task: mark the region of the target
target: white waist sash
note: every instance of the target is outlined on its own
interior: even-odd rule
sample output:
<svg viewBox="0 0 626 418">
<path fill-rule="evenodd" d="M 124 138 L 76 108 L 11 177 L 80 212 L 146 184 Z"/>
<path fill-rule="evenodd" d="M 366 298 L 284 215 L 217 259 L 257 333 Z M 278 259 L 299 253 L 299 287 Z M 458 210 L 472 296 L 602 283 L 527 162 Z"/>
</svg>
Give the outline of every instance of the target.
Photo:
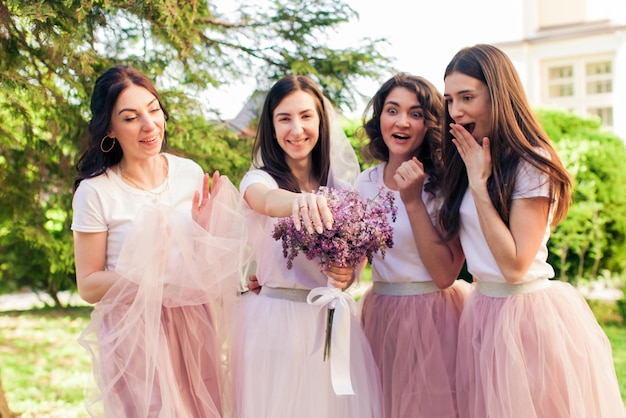
<svg viewBox="0 0 626 418">
<path fill-rule="evenodd" d="M 262 286 L 260 294 L 269 297 L 273 298 L 284 299 L 296 302 L 307 302 L 307 296 L 311 290 L 309 289 L 281 288 L 273 288 L 266 286 Z"/>
<path fill-rule="evenodd" d="M 476 280 L 477 291 L 483 295 L 491 297 L 501 298 L 534 292 L 540 290 L 545 289 L 551 286 L 551 283 L 549 279 L 539 279 L 534 281 L 519 283 L 499 283 L 487 282 Z"/>
<path fill-rule="evenodd" d="M 419 295 L 439 292 L 440 290 L 433 281 L 413 282 L 400 282 L 394 283 L 375 281 L 372 287 L 372 292 L 376 294 L 390 296 L 404 296 Z"/>
</svg>

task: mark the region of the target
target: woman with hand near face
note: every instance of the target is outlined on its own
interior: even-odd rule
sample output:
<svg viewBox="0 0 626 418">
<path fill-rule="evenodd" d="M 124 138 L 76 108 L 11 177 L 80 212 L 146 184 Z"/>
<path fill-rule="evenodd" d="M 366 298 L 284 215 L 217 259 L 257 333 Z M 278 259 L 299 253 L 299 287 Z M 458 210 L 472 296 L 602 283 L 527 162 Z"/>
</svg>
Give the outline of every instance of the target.
<svg viewBox="0 0 626 418">
<path fill-rule="evenodd" d="M 442 171 L 440 158 L 443 105 L 442 96 L 431 83 L 421 77 L 401 73 L 394 76 L 384 83 L 369 103 L 366 113 L 372 112 L 363 127 L 370 140 L 364 150 L 382 163 L 361 173 L 354 185 L 364 199 L 372 199 L 382 189 L 394 191 L 399 209 L 393 228 L 394 245 L 383 255 L 376 253 L 371 264 L 373 287 L 364 297 L 362 308 L 362 322 L 380 372 L 384 401 L 384 416 L 388 418 L 403 417 L 456 417 L 455 369 L 458 321 L 470 284 L 456 280 L 463 264 L 464 258 L 459 241 L 442 243 L 443 233 L 436 222 L 437 212 L 442 202 L 440 186 Z"/>
<path fill-rule="evenodd" d="M 267 95 L 260 118 L 254 149 L 254 168 L 245 175 L 240 185 L 240 191 L 249 206 L 248 224 L 254 235 L 252 243 L 257 264 L 256 275 L 261 286 L 260 294 L 248 294 L 242 299 L 239 334 L 234 356 L 238 416 L 248 418 L 380 417 L 380 396 L 376 367 L 356 316 L 350 315 L 350 334 L 343 336 L 350 344 L 348 376 L 355 394 L 337 394 L 332 384 L 331 363 L 340 353 L 330 353 L 330 359 L 324 360 L 324 341 L 327 308 L 307 304 L 307 296 L 312 289 L 330 285 L 342 289 L 348 288 L 353 278 L 353 269 L 336 266 L 321 272 L 317 260 L 308 260 L 303 253 L 294 259 L 292 268 L 288 269 L 281 242 L 272 239 L 272 232 L 278 218 L 292 216 L 296 226 L 313 235 L 331 228 L 334 220 L 324 197 L 311 192 L 322 186 L 340 188 L 349 185 L 351 179 L 343 174 L 358 174 L 358 162 L 345 137 L 349 158 L 340 162 L 338 151 L 331 154 L 331 125 L 329 104 L 312 80 L 304 76 L 287 76 L 276 82 Z"/>
<path fill-rule="evenodd" d="M 77 284 L 82 299 L 95 304 L 90 323 L 78 341 L 91 353 L 96 390 L 87 394 L 86 404 L 91 416 L 116 418 L 171 417 L 221 417 L 229 412 L 231 398 L 220 348 L 224 340 L 229 306 L 234 305 L 240 270 L 238 263 L 243 238 L 240 197 L 233 185 L 215 172 L 209 191 L 209 177 L 196 162 L 166 152 L 166 122 L 168 114 L 155 87 L 145 75 L 128 66 L 117 66 L 108 70 L 97 79 L 91 101 L 92 118 L 90 122 L 87 148 L 78 161 L 73 200 L 73 223 Z"/>
<path fill-rule="evenodd" d="M 468 297 L 461 319 L 457 367 L 458 409 L 461 417 L 554 418 L 578 417 L 613 418 L 626 416 L 617 381 L 609 341 L 582 296 L 568 283 L 552 280 L 555 271 L 547 262 L 548 251 L 546 246 L 551 227 L 566 217 L 570 201 L 571 180 L 552 144 L 532 111 L 512 62 L 502 51 L 491 45 L 478 45 L 459 50 L 445 70 L 445 118 L 443 148 L 444 175 L 442 184 L 445 198 L 440 218 L 450 240 L 460 239 L 477 290 Z"/>
</svg>

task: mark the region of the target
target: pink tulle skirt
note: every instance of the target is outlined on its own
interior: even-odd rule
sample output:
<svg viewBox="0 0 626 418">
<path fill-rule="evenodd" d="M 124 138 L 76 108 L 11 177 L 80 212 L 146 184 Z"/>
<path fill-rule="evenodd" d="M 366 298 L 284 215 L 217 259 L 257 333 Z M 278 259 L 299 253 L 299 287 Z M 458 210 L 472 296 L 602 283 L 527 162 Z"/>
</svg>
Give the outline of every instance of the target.
<svg viewBox="0 0 626 418">
<path fill-rule="evenodd" d="M 79 341 L 91 355 L 94 380 L 87 386 L 86 407 L 92 417 L 123 418 L 220 418 L 232 412 L 232 395 L 225 347 L 229 339 L 230 322 L 236 302 L 243 264 L 246 260 L 243 251 L 244 225 L 241 213 L 237 208 L 239 194 L 232 184 L 223 181 L 218 197 L 214 202 L 211 221 L 206 230 L 194 222 L 188 213 L 160 204 L 143 206 L 122 246 L 115 271 L 120 276 L 93 309 L 90 323 L 80 336 Z"/>
<path fill-rule="evenodd" d="M 93 416 L 118 417 L 207 417 L 216 418 L 224 416 L 221 402 L 223 378 L 220 365 L 220 354 L 210 308 L 206 305 L 180 307 L 162 308 L 158 329 L 158 336 L 153 347 L 144 346 L 148 338 L 147 324 L 140 318 L 127 318 L 128 311 L 119 308 L 110 310 L 103 306 L 96 307 L 91 321 L 99 324 L 98 347 L 99 357 L 93 362 L 101 390 L 99 402 L 91 404 L 90 410 Z M 134 333 L 118 338 L 120 323 L 135 322 Z M 153 354 L 154 359 L 146 359 L 146 352 Z"/>
<path fill-rule="evenodd" d="M 488 418 L 622 418 L 626 415 L 615 372 L 610 343 L 586 302 L 570 284 L 553 280 L 549 288 L 503 298 L 486 296 L 475 290 L 468 299 L 460 322 L 457 370 L 458 409 L 461 417 Z"/>
<path fill-rule="evenodd" d="M 384 417 L 389 418 L 407 417 L 418 418 L 456 418 L 455 372 L 458 324 L 465 298 L 471 287 L 470 283 L 458 281 L 453 286 L 441 291 L 419 295 L 403 296 L 390 296 L 377 294 L 368 290 L 362 303 L 362 322 L 381 376 L 384 404 Z"/>
<path fill-rule="evenodd" d="M 238 323 L 240 335 L 234 350 L 233 361 L 235 388 L 237 396 L 237 418 L 377 418 L 382 416 L 382 410 L 376 366 L 356 315 L 353 316 L 350 332 L 350 375 L 355 395 L 336 395 L 332 388 L 329 361 L 324 361 L 324 338 L 327 309 L 309 305 L 305 302 L 287 300 L 260 295 L 250 294 L 242 298 Z"/>
</svg>

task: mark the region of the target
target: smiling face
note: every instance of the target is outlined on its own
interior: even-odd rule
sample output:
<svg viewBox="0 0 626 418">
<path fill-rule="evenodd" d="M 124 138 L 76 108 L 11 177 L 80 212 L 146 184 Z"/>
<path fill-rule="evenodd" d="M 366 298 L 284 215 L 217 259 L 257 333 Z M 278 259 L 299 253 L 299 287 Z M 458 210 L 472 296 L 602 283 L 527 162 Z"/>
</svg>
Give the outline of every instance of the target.
<svg viewBox="0 0 626 418">
<path fill-rule="evenodd" d="M 482 144 L 482 138 L 491 136 L 491 101 L 488 89 L 486 84 L 479 80 L 457 71 L 448 75 L 444 80 L 445 86 L 444 97 L 448 112 L 451 118 L 458 124 L 463 125 L 468 132 L 475 138 L 478 143 Z"/>
<path fill-rule="evenodd" d="M 395 87 L 389 93 L 385 100 L 380 117 L 380 129 L 384 141 L 389 150 L 389 159 L 397 157 L 403 161 L 409 159 L 416 154 L 416 150 L 421 146 L 428 129 L 425 123 L 424 115 L 424 111 L 417 97 L 416 93 L 404 87 Z"/>
<path fill-rule="evenodd" d="M 165 116 L 157 98 L 145 88 L 131 84 L 120 94 L 113 109 L 108 136 L 116 138 L 123 150 L 125 158 L 145 158 L 158 154 L 162 147 L 165 129 Z"/>
<path fill-rule="evenodd" d="M 314 97 L 310 94 L 301 90 L 297 90 L 284 98 L 273 111 L 273 123 L 277 142 L 284 152 L 287 163 L 291 166 L 294 162 L 300 162 L 311 157 L 311 153 L 318 141 L 320 121 Z"/>
</svg>

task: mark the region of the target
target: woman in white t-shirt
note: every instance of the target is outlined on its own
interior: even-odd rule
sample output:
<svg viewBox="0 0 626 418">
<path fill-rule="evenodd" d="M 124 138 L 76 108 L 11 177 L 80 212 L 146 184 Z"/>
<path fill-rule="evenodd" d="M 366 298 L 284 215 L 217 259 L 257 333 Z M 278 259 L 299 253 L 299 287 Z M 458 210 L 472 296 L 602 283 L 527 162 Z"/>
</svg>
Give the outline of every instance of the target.
<svg viewBox="0 0 626 418">
<path fill-rule="evenodd" d="M 549 139 L 533 113 L 513 64 L 502 51 L 491 45 L 478 45 L 460 50 L 445 69 L 445 117 L 443 147 L 444 176 L 443 180 L 444 204 L 439 216 L 450 240 L 460 238 L 469 269 L 477 287 L 467 300 L 460 322 L 457 370 L 458 411 L 461 417 L 554 418 L 616 418 L 626 416 L 617 381 L 609 341 L 582 296 L 568 283 L 550 280 L 554 275 L 553 269 L 547 262 L 550 227 L 566 217 L 571 197 L 571 180 Z"/>
<path fill-rule="evenodd" d="M 441 204 L 440 183 L 442 172 L 440 157 L 443 97 L 431 83 L 421 77 L 401 73 L 392 77 L 381 86 L 369 103 L 363 128 L 369 140 L 364 150 L 367 155 L 382 162 L 359 175 L 354 186 L 365 200 L 374 198 L 382 189 L 394 191 L 398 207 L 397 220 L 392 224 L 394 245 L 382 255 L 376 252 L 371 263 L 373 286 L 363 297 L 362 322 L 380 372 L 384 403 L 385 417 L 456 418 L 455 369 L 458 325 L 464 301 L 471 285 L 457 278 L 465 260 L 459 242 L 442 243 L 443 234 L 436 221 L 437 212 Z"/>
<path fill-rule="evenodd" d="M 167 111 L 151 81 L 139 71 L 126 66 L 117 66 L 103 73 L 96 82 L 92 98 L 87 148 L 78 161 L 73 200 L 73 223 L 77 285 L 82 299 L 95 304 L 90 323 L 78 340 L 91 354 L 95 384 L 87 394 L 86 406 L 91 416 L 118 418 L 169 417 L 221 417 L 229 411 L 231 398 L 221 351 L 226 323 L 237 292 L 243 221 L 237 206 L 242 202 L 236 189 L 227 179 L 214 173 L 211 194 L 209 190 L 209 177 L 196 162 L 165 152 Z"/>
<path fill-rule="evenodd" d="M 233 348 L 237 401 L 237 416 L 248 418 L 328 418 L 347 417 L 372 418 L 381 417 L 380 393 L 376 366 L 355 313 L 346 308 L 343 315 L 335 314 L 335 318 L 344 317 L 349 328 L 339 339 L 333 337 L 333 348 L 339 342 L 337 351 L 331 349 L 330 359 L 323 357 L 328 307 L 306 303 L 312 289 L 326 288 L 327 284 L 343 290 L 350 285 L 354 268 L 335 265 L 321 272 L 318 260 L 308 260 L 305 254 L 299 254 L 293 261 L 293 267 L 289 269 L 283 253 L 282 243 L 272 238 L 272 231 L 279 218 L 292 216 L 297 226 L 315 234 L 331 228 L 334 220 L 325 197 L 312 192 L 323 186 L 339 188 L 352 182 L 348 177 L 358 174 L 358 161 L 344 135 L 343 147 L 331 140 L 330 108 L 316 84 L 307 76 L 286 76 L 273 85 L 264 101 L 254 148 L 254 168 L 245 175 L 240 184 L 240 191 L 250 208 L 247 218 L 257 264 L 256 273 L 261 294 L 248 294 L 242 298 L 237 330 L 239 337 Z"/>
</svg>

